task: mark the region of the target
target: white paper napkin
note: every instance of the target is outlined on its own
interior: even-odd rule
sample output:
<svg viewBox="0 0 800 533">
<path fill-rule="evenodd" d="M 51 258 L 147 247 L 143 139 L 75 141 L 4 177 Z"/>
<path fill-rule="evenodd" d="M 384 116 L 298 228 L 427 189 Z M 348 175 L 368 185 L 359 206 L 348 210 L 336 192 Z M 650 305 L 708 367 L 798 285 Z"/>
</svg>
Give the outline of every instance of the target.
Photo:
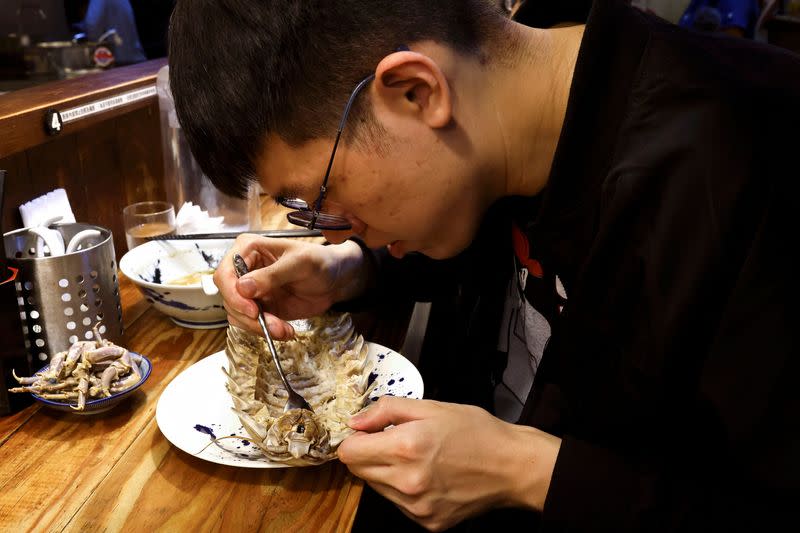
<svg viewBox="0 0 800 533">
<path fill-rule="evenodd" d="M 210 233 L 223 232 L 224 217 L 210 217 L 207 211 L 203 210 L 197 205 L 195 205 L 191 202 L 185 202 L 181 207 L 176 215 L 176 234 Z"/>
<path fill-rule="evenodd" d="M 74 223 L 76 220 L 71 208 L 66 192 L 62 187 L 34 199 L 19 206 L 19 209 L 23 223 L 23 227 L 27 228 L 41 226 L 47 221 L 58 216 L 62 217 L 59 223 Z"/>
</svg>

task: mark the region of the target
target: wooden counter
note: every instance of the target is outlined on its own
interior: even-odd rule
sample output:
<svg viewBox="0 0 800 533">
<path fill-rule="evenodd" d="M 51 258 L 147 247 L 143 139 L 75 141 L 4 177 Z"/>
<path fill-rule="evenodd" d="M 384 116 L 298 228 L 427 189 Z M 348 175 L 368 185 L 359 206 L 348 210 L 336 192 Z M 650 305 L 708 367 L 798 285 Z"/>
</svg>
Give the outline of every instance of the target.
<svg viewBox="0 0 800 533">
<path fill-rule="evenodd" d="M 0 95 L 0 169 L 8 170 L 3 215 L 0 225 L 3 233 L 23 226 L 17 206 L 57 188 L 66 189 L 76 220 L 97 224 L 111 229 L 118 259 L 126 249 L 121 213 L 124 206 L 138 201 L 164 199 L 164 170 L 158 102 L 154 95 L 64 124 L 62 132 L 51 137 L 44 130 L 44 116 L 49 108 L 61 112 L 144 88 L 154 88 L 158 70 L 166 64 L 166 59 L 158 59 L 67 80 L 57 81 Z"/>
<path fill-rule="evenodd" d="M 159 396 L 174 377 L 197 361 L 224 348 L 226 329 L 204 330 L 180 328 L 146 302 L 132 282 L 119 273 L 125 333 L 122 345 L 151 359 L 153 366 L 150 378 L 133 395 L 108 412 L 87 416 L 60 412 L 35 404 L 13 415 L 0 418 L 0 532 L 39 531 L 95 532 L 138 531 L 214 531 L 317 532 L 350 531 L 364 484 L 336 460 L 317 467 L 274 469 L 239 468 L 208 462 L 177 449 L 161 434 L 154 416 Z M 366 338 L 398 350 L 404 338 L 410 309 L 393 308 L 354 315 L 356 327 Z M 271 227 L 286 228 L 285 211 L 264 197 L 262 217 Z"/>
<path fill-rule="evenodd" d="M 0 531 L 151 531 L 157 528 L 174 531 L 348 531 L 354 518 L 362 486 L 341 463 L 334 462 L 315 468 L 251 469 L 224 466 L 198 459 L 172 446 L 162 435 L 154 419 L 158 397 L 169 382 L 193 363 L 224 348 L 224 329 L 198 330 L 180 328 L 143 302 L 135 286 L 121 275 L 121 291 L 126 325 L 125 346 L 149 357 L 154 365 L 150 379 L 129 399 L 108 412 L 90 416 L 58 412 L 34 405 L 12 416 L 0 419 Z"/>
<path fill-rule="evenodd" d="M 136 89 L 153 85 L 158 70 L 167 63 L 165 58 L 89 74 L 72 79 L 56 81 L 0 95 L 0 128 L 4 134 L 0 136 L 0 158 L 40 145 L 54 139 L 46 133 L 42 123 L 45 112 L 50 108 L 61 111 Z M 150 105 L 155 101 L 153 97 L 67 124 L 59 135 L 66 135 L 87 129 L 99 123 Z"/>
</svg>

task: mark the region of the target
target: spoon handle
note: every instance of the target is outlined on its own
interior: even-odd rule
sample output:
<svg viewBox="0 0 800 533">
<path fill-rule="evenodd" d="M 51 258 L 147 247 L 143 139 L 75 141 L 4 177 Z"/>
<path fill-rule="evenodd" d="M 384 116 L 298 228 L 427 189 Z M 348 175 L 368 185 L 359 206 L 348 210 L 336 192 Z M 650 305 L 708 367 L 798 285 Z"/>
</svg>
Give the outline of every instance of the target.
<svg viewBox="0 0 800 533">
<path fill-rule="evenodd" d="M 258 310 L 258 322 L 262 330 L 274 362 L 277 369 L 287 391 L 292 390 L 285 376 L 278 358 L 277 352 L 265 321 L 262 307 L 258 301 L 254 300 Z M 233 261 L 237 277 L 241 277 L 249 273 L 248 267 L 243 259 L 239 254 L 234 254 Z"/>
<path fill-rule="evenodd" d="M 283 370 L 272 338 L 269 332 L 265 321 L 262 307 L 258 301 L 254 300 L 258 309 L 258 322 L 262 330 L 271 354 L 273 361 L 286 390 L 289 396 L 289 401 L 286 406 L 297 407 L 312 410 L 310 406 L 303 397 L 296 393 L 288 381 Z M 237 277 L 241 277 L 249 272 L 245 262 L 239 254 L 234 254 L 233 261 Z"/>
</svg>

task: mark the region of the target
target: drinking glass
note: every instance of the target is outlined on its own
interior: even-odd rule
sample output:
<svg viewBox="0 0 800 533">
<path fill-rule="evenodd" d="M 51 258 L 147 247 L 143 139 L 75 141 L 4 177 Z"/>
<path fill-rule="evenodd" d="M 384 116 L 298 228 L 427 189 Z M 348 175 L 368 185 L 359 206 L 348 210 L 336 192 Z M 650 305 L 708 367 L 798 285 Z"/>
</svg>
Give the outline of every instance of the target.
<svg viewBox="0 0 800 533">
<path fill-rule="evenodd" d="M 147 201 L 131 204 L 123 209 L 123 214 L 127 245 L 129 250 L 145 242 L 151 237 L 173 234 L 176 229 L 174 208 L 172 204 L 162 201 Z"/>
</svg>

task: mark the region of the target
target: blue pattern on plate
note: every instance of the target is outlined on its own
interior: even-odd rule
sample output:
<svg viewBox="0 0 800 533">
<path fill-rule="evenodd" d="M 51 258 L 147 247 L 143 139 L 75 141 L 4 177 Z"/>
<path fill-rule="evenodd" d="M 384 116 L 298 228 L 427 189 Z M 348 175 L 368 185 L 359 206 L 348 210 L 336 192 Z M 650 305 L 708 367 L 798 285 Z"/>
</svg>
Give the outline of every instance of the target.
<svg viewBox="0 0 800 533">
<path fill-rule="evenodd" d="M 369 399 L 372 402 L 376 401 L 382 396 L 389 396 L 408 397 L 413 396 L 413 391 L 408 390 L 404 383 L 406 378 L 402 372 L 381 371 L 381 365 L 388 353 L 377 354 L 376 360 L 376 364 L 370 376 L 370 382 L 378 380 L 378 384 L 373 391 Z"/>
<path fill-rule="evenodd" d="M 200 424 L 195 424 L 194 429 L 201 433 L 209 435 L 209 446 L 213 444 L 217 448 L 223 452 L 226 458 L 236 463 L 259 462 L 270 463 L 257 446 L 252 446 L 250 441 L 243 426 L 239 426 L 235 433 L 231 433 L 226 437 L 235 437 L 233 438 L 224 438 L 215 441 L 216 437 L 215 432 L 222 429 L 221 425 L 212 423 L 207 426 Z"/>
</svg>

